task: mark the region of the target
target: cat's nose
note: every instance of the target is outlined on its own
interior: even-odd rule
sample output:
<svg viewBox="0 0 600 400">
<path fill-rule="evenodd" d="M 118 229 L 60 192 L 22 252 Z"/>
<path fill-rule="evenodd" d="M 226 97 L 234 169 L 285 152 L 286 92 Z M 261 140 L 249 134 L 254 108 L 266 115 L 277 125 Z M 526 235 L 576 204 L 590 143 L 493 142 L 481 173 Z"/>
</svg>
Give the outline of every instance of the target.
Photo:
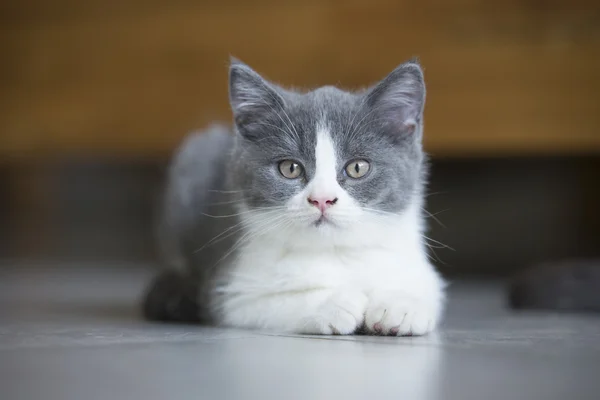
<svg viewBox="0 0 600 400">
<path fill-rule="evenodd" d="M 338 198 L 315 197 L 308 197 L 308 202 L 312 205 L 316 207 L 323 213 L 324 213 L 326 209 L 336 204 L 338 200 Z"/>
</svg>

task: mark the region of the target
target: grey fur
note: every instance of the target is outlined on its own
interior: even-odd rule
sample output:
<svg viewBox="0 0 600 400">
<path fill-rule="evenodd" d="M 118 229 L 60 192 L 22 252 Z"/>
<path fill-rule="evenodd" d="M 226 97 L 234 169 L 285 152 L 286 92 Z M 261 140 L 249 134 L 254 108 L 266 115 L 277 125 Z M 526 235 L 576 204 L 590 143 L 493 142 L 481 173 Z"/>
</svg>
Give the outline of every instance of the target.
<svg viewBox="0 0 600 400">
<path fill-rule="evenodd" d="M 210 288 L 216 272 L 226 264 L 222 259 L 242 231 L 235 216 L 225 217 L 236 213 L 236 204 L 243 204 L 248 208 L 281 205 L 301 190 L 315 174 L 316 126 L 324 123 L 330 133 L 337 151 L 338 183 L 360 204 L 369 208 L 398 213 L 405 209 L 415 194 L 420 195 L 424 183 L 425 165 L 421 142 L 425 89 L 422 69 L 415 60 L 402 64 L 382 81 L 367 91 L 352 93 L 328 86 L 304 93 L 287 90 L 265 80 L 248 66 L 233 59 L 230 70 L 230 100 L 235 122 L 233 136 L 225 127 L 215 126 L 202 135 L 193 136 L 185 142 L 175 157 L 171 168 L 159 233 L 159 241 L 168 263 L 195 282 L 198 289 L 199 320 L 210 320 L 211 316 L 206 306 L 210 303 Z M 156 319 L 191 319 L 176 316 L 186 313 L 167 312 L 157 293 L 151 289 L 147 299 L 153 298 L 152 307 L 146 307 L 146 316 Z M 305 170 L 304 179 L 287 180 L 278 172 L 278 162 L 291 158 L 302 164 Z M 370 160 L 371 167 L 368 175 L 358 181 L 345 176 L 345 163 L 357 158 Z M 174 281 L 171 273 L 156 281 Z M 172 284 L 167 291 L 172 296 Z M 165 287 L 155 283 L 154 287 Z"/>
</svg>

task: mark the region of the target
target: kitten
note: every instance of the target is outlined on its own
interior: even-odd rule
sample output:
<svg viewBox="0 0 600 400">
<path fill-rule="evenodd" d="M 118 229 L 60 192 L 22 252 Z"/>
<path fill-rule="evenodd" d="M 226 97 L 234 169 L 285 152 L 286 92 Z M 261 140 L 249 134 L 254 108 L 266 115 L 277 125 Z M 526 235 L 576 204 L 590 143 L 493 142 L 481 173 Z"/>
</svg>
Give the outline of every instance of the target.
<svg viewBox="0 0 600 400">
<path fill-rule="evenodd" d="M 233 136 L 225 126 L 213 126 L 206 132 L 188 138 L 177 153 L 171 167 L 160 232 L 162 250 L 173 269 L 157 278 L 146 296 L 145 313 L 149 319 L 180 321 L 204 321 L 224 326 L 310 334 L 351 334 L 359 330 L 374 334 L 397 335 L 422 335 L 434 330 L 441 317 L 444 301 L 444 282 L 428 261 L 422 234 L 424 227 L 422 212 L 426 165 L 421 143 L 425 88 L 422 70 L 417 61 L 405 62 L 372 88 L 356 94 L 332 87 L 322 87 L 306 93 L 286 90 L 266 80 L 242 62 L 233 59 L 230 68 L 230 100 L 235 122 Z"/>
</svg>

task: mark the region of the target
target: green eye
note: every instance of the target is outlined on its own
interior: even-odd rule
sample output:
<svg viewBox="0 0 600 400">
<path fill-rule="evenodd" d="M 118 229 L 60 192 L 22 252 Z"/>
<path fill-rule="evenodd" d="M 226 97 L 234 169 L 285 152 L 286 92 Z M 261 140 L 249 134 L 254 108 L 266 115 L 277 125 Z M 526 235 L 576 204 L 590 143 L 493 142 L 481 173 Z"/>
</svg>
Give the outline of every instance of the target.
<svg viewBox="0 0 600 400">
<path fill-rule="evenodd" d="M 356 179 L 364 177 L 368 173 L 370 169 L 370 165 L 368 161 L 364 160 L 354 160 L 347 164 L 345 169 L 347 176 L 352 177 L 350 178 Z"/>
<path fill-rule="evenodd" d="M 290 179 L 295 179 L 301 176 L 303 172 L 302 166 L 298 163 L 294 161 L 290 160 L 285 160 L 279 163 L 279 171 L 285 178 Z"/>
</svg>

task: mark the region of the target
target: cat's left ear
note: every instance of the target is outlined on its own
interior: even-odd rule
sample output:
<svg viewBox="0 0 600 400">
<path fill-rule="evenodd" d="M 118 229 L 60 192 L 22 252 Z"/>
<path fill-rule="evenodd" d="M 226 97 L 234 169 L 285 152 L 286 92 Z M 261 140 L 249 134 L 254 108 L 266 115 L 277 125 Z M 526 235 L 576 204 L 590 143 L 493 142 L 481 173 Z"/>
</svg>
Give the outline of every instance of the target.
<svg viewBox="0 0 600 400">
<path fill-rule="evenodd" d="M 370 90 L 367 94 L 366 103 L 386 125 L 390 127 L 394 134 L 407 135 L 420 135 L 422 119 L 425 101 L 425 88 L 423 72 L 418 60 L 414 59 L 400 65 L 383 80 Z"/>
</svg>

